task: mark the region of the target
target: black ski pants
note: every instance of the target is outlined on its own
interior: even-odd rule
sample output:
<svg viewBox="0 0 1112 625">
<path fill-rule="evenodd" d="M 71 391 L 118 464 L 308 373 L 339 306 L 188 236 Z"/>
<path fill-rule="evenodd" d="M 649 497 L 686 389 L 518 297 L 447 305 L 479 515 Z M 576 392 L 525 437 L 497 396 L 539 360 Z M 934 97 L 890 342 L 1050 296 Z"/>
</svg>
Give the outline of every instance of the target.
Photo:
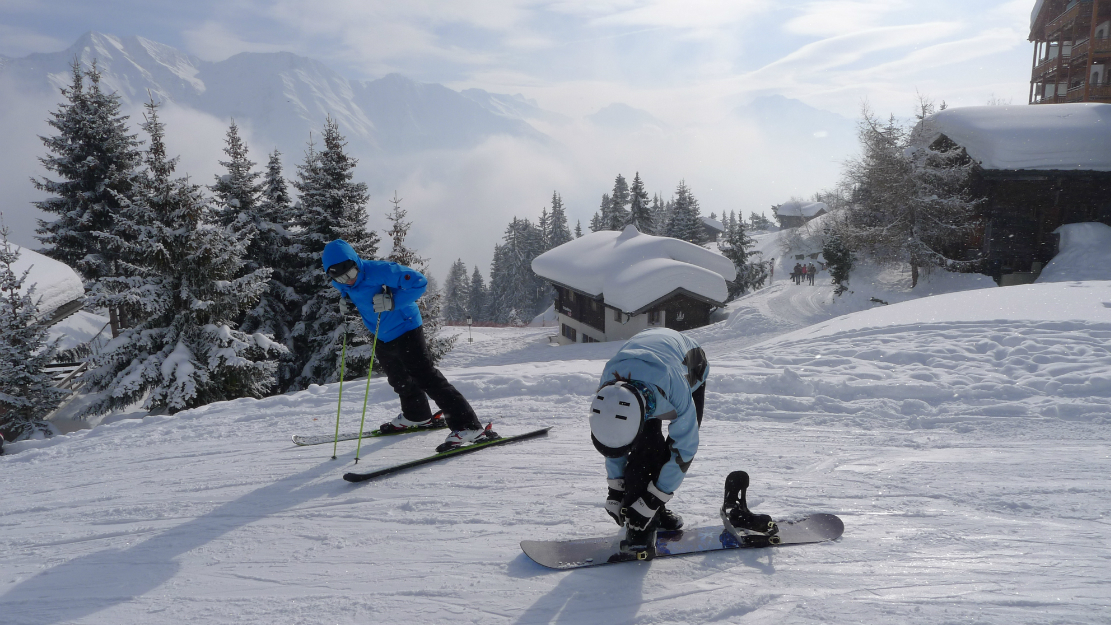
<svg viewBox="0 0 1112 625">
<path fill-rule="evenodd" d="M 628 507 L 646 492 L 648 485 L 658 478 L 661 470 L 671 457 L 671 448 L 670 439 L 666 439 L 663 433 L 661 419 L 648 419 L 641 433 L 634 442 L 627 456 L 627 463 L 624 475 L 625 495 L 621 506 Z M 701 427 L 705 395 L 706 381 L 691 395 L 695 405 L 698 423 Z"/>
<path fill-rule="evenodd" d="M 400 399 L 402 413 L 408 420 L 418 422 L 430 419 L 433 415 L 429 403 L 430 397 L 444 413 L 448 427 L 453 430 L 482 428 L 481 424 L 472 408 L 459 391 L 452 386 L 434 365 L 428 351 L 422 327 L 418 327 L 388 342 L 379 342 L 376 347 L 375 356 L 385 371 L 388 382 Z"/>
</svg>

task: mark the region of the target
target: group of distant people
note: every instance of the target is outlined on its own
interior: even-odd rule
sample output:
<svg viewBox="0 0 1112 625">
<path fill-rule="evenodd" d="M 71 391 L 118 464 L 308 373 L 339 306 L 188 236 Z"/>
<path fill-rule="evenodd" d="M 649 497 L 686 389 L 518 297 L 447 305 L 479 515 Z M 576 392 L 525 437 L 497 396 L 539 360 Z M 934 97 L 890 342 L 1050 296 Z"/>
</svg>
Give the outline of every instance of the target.
<svg viewBox="0 0 1112 625">
<path fill-rule="evenodd" d="M 791 276 L 792 281 L 797 285 L 801 285 L 804 281 L 813 286 L 815 283 L 815 275 L 818 270 L 813 263 L 796 263 L 793 269 Z"/>
</svg>

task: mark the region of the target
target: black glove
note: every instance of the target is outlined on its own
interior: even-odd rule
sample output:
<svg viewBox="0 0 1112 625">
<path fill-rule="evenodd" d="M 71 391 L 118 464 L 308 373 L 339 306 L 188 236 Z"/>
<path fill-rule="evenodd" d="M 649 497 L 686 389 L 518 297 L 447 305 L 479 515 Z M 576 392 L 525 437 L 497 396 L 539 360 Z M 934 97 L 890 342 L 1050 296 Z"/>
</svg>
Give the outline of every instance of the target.
<svg viewBox="0 0 1112 625">
<path fill-rule="evenodd" d="M 392 294 L 388 291 L 374 295 L 372 300 L 375 313 L 381 313 L 390 311 L 394 309 L 394 303 Z"/>
<path fill-rule="evenodd" d="M 607 499 L 605 505 L 606 512 L 614 519 L 619 526 L 624 526 L 625 520 L 621 513 L 622 507 L 622 501 L 625 495 L 624 482 L 623 478 L 607 479 L 609 487 Z"/>
<path fill-rule="evenodd" d="M 650 482 L 645 492 L 631 505 L 621 510 L 628 527 L 638 530 L 646 530 L 653 521 L 659 508 L 672 498 L 672 494 L 665 493 L 657 488 L 654 482 Z"/>
</svg>

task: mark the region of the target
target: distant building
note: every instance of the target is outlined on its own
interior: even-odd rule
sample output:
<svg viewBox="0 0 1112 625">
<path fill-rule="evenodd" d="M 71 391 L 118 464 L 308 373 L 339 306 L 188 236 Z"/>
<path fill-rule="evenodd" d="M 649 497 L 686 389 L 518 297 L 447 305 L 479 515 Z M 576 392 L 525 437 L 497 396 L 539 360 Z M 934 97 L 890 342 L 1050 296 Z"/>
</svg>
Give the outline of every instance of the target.
<svg viewBox="0 0 1112 625">
<path fill-rule="evenodd" d="M 1029 41 L 1034 42 L 1033 64 L 1029 94 L 1029 104 L 1047 104 L 1085 102 L 1110 102 L 1109 64 L 1110 52 L 1110 0 L 1037 0 L 1032 11 Z"/>
<path fill-rule="evenodd" d="M 700 218 L 704 231 L 704 236 L 707 241 L 713 242 L 718 240 L 718 238 L 725 230 L 723 223 L 719 220 L 701 216 Z"/>
<path fill-rule="evenodd" d="M 557 292 L 555 307 L 560 327 L 559 343 L 563 344 L 623 340 L 648 327 L 665 327 L 681 331 L 709 324 L 712 310 L 724 306 L 727 295 L 726 281 L 737 277 L 733 263 L 719 254 L 678 239 L 643 234 L 630 224 L 622 231 L 601 231 L 587 234 L 546 252 L 533 261 L 532 268 L 535 273 L 553 284 Z"/>
<path fill-rule="evenodd" d="M 1063 224 L 1089 222 L 1110 223 L 1110 180 L 1112 169 L 1112 129 L 1109 104 L 1077 103 L 1046 107 L 1018 106 L 983 106 L 946 109 L 927 118 L 919 130 L 922 142 L 938 149 L 958 145 L 976 164 L 972 193 L 987 200 L 979 208 L 984 228 L 966 243 L 972 257 L 978 254 L 985 259 L 984 271 L 1002 285 L 1032 282 L 1058 249 L 1058 235 L 1053 232 Z"/>
<path fill-rule="evenodd" d="M 774 215 L 781 227 L 785 229 L 799 227 L 813 219 L 830 211 L 828 205 L 822 202 L 808 202 L 790 201 L 775 207 Z"/>
</svg>

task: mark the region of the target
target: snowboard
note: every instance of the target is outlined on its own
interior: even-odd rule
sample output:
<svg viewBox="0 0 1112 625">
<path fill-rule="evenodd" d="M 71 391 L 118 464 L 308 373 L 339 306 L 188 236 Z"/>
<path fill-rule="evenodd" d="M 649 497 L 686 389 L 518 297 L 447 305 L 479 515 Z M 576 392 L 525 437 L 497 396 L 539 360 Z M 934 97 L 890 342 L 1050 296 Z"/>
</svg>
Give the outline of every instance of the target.
<svg viewBox="0 0 1112 625">
<path fill-rule="evenodd" d="M 388 467 L 365 473 L 348 472 L 343 475 L 343 479 L 350 482 L 359 482 L 394 473 L 410 468 L 482 450 L 487 448 L 519 441 L 547 434 L 551 427 L 545 427 L 531 432 L 470 444 L 440 452 L 433 455 Z"/>
<path fill-rule="evenodd" d="M 310 436 L 294 435 L 292 438 L 294 444 L 300 446 L 308 446 L 322 444 L 330 442 L 341 441 L 356 440 L 360 438 L 359 432 L 349 432 L 347 433 L 342 433 L 337 437 L 335 434 Z M 412 427 L 408 429 L 390 432 L 381 432 L 380 430 L 366 431 L 362 432 L 362 438 L 369 438 L 385 436 L 391 436 L 437 430 L 446 428 L 446 422 L 434 427 Z"/>
<path fill-rule="evenodd" d="M 813 514 L 797 520 L 778 522 L 779 533 L 772 537 L 761 534 L 754 534 L 737 538 L 721 526 L 696 528 L 671 532 L 658 532 L 656 544 L 656 558 L 702 553 L 723 550 L 805 544 L 834 540 L 842 535 L 844 526 L 840 518 L 831 514 Z M 526 555 L 540 565 L 555 569 L 570 569 L 596 566 L 625 561 L 637 561 L 636 556 L 619 552 L 622 535 L 608 537 L 580 539 L 564 541 L 521 541 L 521 548 Z"/>
</svg>

